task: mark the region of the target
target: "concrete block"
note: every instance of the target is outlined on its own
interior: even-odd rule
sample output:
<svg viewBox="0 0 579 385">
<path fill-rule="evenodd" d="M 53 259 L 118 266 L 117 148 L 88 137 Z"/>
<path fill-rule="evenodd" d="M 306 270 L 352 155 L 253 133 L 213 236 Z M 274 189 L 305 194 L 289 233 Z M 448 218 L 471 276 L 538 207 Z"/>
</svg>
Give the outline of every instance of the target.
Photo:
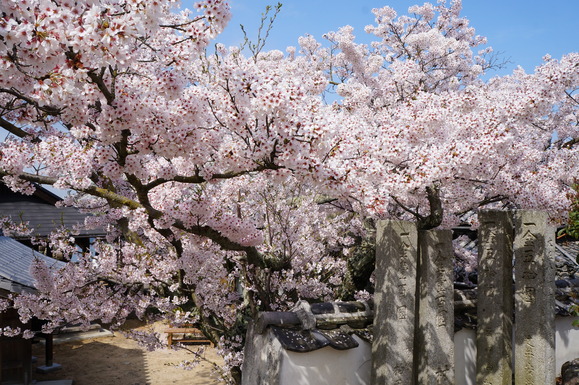
<svg viewBox="0 0 579 385">
<path fill-rule="evenodd" d="M 36 368 L 36 372 L 46 374 L 44 373 L 49 373 L 62 369 L 62 367 L 61 365 L 57 363 L 53 363 L 53 364 L 49 366 L 44 365 Z"/>
</svg>

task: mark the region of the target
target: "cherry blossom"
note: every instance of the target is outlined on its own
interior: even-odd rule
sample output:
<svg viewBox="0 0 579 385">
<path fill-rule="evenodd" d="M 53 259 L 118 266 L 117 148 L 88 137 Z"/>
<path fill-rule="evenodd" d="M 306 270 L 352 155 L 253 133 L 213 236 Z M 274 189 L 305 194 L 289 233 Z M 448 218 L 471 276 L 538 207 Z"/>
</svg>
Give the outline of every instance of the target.
<svg viewBox="0 0 579 385">
<path fill-rule="evenodd" d="M 371 44 L 356 43 L 356 31 L 348 25 L 320 39 L 307 35 L 285 50 L 245 52 L 239 48 L 211 44 L 230 19 L 229 3 L 224 0 L 200 0 L 192 10 L 181 10 L 174 1 L 81 1 L 6 1 L 0 3 L 0 127 L 9 134 L 0 145 L 0 175 L 10 188 L 30 195 L 38 182 L 73 191 L 61 203 L 89 213 L 84 226 L 104 229 L 107 236 L 96 241 L 89 252 L 55 272 L 39 262 L 32 267 L 38 291 L 11 298 L 24 323 L 34 317 L 46 320 L 45 332 L 72 323 L 88 326 L 94 320 L 119 328 L 128 316 L 166 320 L 178 325 L 195 324 L 222 351 L 232 381 L 238 380 L 247 321 L 263 310 L 288 310 L 299 300 L 324 301 L 342 292 L 349 260 L 372 234 L 372 222 L 386 217 L 416 220 L 421 228 L 448 227 L 467 220 L 476 225 L 476 208 L 490 205 L 547 210 L 553 222 L 564 222 L 574 177 L 579 173 L 578 122 L 579 53 L 571 53 L 559 59 L 549 58 L 531 74 L 519 69 L 510 75 L 484 81 L 481 76 L 494 67 L 486 42 L 460 14 L 461 1 L 410 7 L 408 16 L 399 16 L 389 7 L 373 10 L 375 21 L 364 30 L 375 39 Z M 74 229 L 63 229 L 43 242 L 67 258 L 78 252 L 70 238 Z M 147 347 L 161 346 L 156 335 L 133 335 Z M 369 299 L 367 288 L 358 287 L 351 293 L 354 298 Z M 324 102 L 332 91 L 339 95 L 333 103 Z"/>
</svg>

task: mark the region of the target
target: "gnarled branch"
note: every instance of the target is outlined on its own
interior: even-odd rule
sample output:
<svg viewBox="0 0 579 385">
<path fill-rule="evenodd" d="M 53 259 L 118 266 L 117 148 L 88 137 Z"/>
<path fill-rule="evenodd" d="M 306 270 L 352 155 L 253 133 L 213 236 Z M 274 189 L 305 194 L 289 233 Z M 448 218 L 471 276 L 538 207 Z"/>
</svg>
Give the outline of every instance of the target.
<svg viewBox="0 0 579 385">
<path fill-rule="evenodd" d="M 29 134 L 20 128 L 8 121 L 0 117 L 0 127 L 4 128 L 5 129 L 9 132 L 18 137 L 23 138 L 27 136 L 29 136 Z"/>
</svg>

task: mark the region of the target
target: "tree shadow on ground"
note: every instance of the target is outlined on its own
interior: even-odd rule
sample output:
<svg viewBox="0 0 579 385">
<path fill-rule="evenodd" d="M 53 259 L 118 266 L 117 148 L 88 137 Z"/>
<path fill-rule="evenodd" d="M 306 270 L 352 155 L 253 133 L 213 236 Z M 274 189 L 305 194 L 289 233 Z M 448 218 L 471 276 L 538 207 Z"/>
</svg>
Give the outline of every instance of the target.
<svg viewBox="0 0 579 385">
<path fill-rule="evenodd" d="M 38 381 L 44 381 L 62 379 L 72 379 L 75 385 L 113 385 L 117 384 L 130 385 L 146 385 L 151 383 L 147 371 L 145 356 L 141 349 L 123 348 L 97 341 L 92 341 L 87 343 L 73 343 L 54 346 L 54 362 L 62 365 L 62 369 L 54 372 L 45 374 L 33 373 L 33 377 Z M 33 354 L 39 358 L 36 366 L 44 365 L 44 346 L 34 346 Z"/>
</svg>

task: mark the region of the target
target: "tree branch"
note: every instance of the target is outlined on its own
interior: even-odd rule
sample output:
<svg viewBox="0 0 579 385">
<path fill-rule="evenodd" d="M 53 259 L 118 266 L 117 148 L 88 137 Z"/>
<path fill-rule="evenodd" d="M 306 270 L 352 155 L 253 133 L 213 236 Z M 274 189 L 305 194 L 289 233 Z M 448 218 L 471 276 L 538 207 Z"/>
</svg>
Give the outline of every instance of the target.
<svg viewBox="0 0 579 385">
<path fill-rule="evenodd" d="M 274 260 L 269 260 L 253 246 L 245 246 L 231 240 L 216 230 L 208 226 L 196 226 L 188 227 L 177 221 L 174 226 L 182 231 L 208 238 L 224 249 L 234 251 L 241 251 L 246 253 L 248 263 L 261 267 L 271 267 L 275 269 L 277 265 Z M 90 187 L 74 190 L 105 199 L 112 202 L 134 209 L 144 208 L 152 219 L 157 219 L 162 216 L 162 212 L 136 201 L 115 193 L 109 190 L 95 186 L 88 186 Z M 56 183 L 57 178 L 27 173 L 23 173 L 15 177 L 29 182 L 52 185 Z M 10 174 L 0 168 L 0 176 L 9 176 Z"/>
<path fill-rule="evenodd" d="M 0 117 L 0 127 L 4 128 L 5 129 L 9 132 L 18 137 L 23 138 L 29 136 L 29 134 L 20 128 L 16 126 L 8 121 Z"/>
<path fill-rule="evenodd" d="M 47 105 L 43 106 L 39 106 L 38 102 L 28 97 L 23 95 L 19 92 L 13 88 L 9 89 L 4 88 L 0 88 L 0 92 L 6 93 L 11 95 L 33 106 L 39 110 L 49 115 L 55 116 L 60 115 L 62 109 L 52 106 Z"/>
<path fill-rule="evenodd" d="M 104 81 L 103 78 L 105 71 L 104 66 L 101 70 L 99 75 L 96 74 L 94 70 L 88 72 L 87 75 L 95 85 L 96 84 L 99 89 L 105 97 L 108 105 L 112 104 L 115 98 L 114 91 L 109 90 Z"/>
<path fill-rule="evenodd" d="M 399 206 L 405 211 L 411 214 L 420 220 L 424 217 L 421 215 L 416 211 L 411 209 L 398 200 L 395 196 L 391 195 L 390 196 L 398 206 Z"/>
<path fill-rule="evenodd" d="M 477 204 L 477 208 L 481 207 L 488 204 L 502 201 L 506 199 L 507 199 L 507 197 L 503 195 L 498 195 L 487 198 L 486 198 L 481 201 Z M 472 207 L 459 212 L 454 213 L 454 215 L 459 216 L 459 217 L 467 213 L 472 210 L 474 209 Z"/>
<path fill-rule="evenodd" d="M 106 199 L 109 201 L 114 202 L 132 209 L 144 208 L 144 206 L 138 202 L 113 192 L 107 189 L 94 186 L 90 186 L 86 188 L 75 188 L 75 190 L 81 192 Z M 58 178 L 28 173 L 22 173 L 18 175 L 13 175 L 0 168 L 0 177 L 7 176 L 13 176 L 28 182 L 42 184 L 53 185 L 57 182 Z"/>
<path fill-rule="evenodd" d="M 396 197 L 391 195 L 391 197 L 395 202 L 398 205 L 403 209 L 417 218 L 417 227 L 421 230 L 427 230 L 432 229 L 438 226 L 442 223 L 443 215 L 443 211 L 442 202 L 440 198 L 440 189 L 437 185 L 426 186 L 427 197 L 429 204 L 430 213 L 426 216 L 421 215 L 418 211 L 409 208 L 399 201 Z"/>
<path fill-rule="evenodd" d="M 206 182 L 209 180 L 197 174 L 190 176 L 176 176 L 170 179 L 160 178 L 152 181 L 143 186 L 145 189 L 150 190 L 165 183 L 172 182 L 189 183 L 198 184 Z M 277 170 L 284 167 L 272 164 L 268 159 L 264 164 L 250 170 L 246 170 L 235 172 L 229 172 L 213 174 L 212 175 L 210 180 L 217 179 L 230 179 L 249 174 L 253 172 L 258 172 L 268 170 Z"/>
</svg>

